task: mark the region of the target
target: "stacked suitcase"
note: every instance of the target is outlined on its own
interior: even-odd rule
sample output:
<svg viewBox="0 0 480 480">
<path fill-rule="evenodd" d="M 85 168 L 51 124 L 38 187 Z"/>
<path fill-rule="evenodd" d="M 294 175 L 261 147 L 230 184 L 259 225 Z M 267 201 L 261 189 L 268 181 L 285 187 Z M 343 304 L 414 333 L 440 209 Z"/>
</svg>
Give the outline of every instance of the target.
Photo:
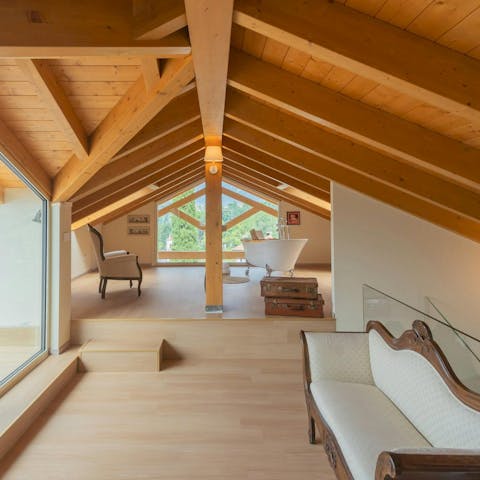
<svg viewBox="0 0 480 480">
<path fill-rule="evenodd" d="M 324 302 L 322 296 L 318 292 L 318 283 L 316 278 L 290 277 L 264 277 L 261 283 L 261 294 L 265 300 L 265 311 L 266 315 L 298 316 L 305 317 L 323 317 L 323 306 Z"/>
</svg>

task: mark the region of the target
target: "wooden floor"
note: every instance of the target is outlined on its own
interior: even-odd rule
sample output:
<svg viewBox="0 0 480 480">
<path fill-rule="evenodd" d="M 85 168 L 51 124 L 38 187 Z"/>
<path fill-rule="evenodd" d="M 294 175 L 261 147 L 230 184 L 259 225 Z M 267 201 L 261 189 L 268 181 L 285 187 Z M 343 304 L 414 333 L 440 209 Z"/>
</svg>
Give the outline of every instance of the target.
<svg viewBox="0 0 480 480">
<path fill-rule="evenodd" d="M 72 319 L 91 318 L 205 318 L 204 269 L 203 267 L 154 267 L 144 269 L 144 278 L 141 297 L 137 297 L 136 288 L 128 289 L 128 281 L 109 281 L 106 297 L 103 301 L 98 293 L 98 273 L 88 273 L 72 281 Z M 250 281 L 246 284 L 224 284 L 224 309 L 223 318 L 264 318 L 264 303 L 260 293 L 260 281 L 265 273 L 265 269 L 253 268 L 250 272 Z M 295 272 L 295 276 L 316 277 L 319 283 L 319 290 L 326 301 L 324 311 L 326 317 L 331 317 L 331 269 L 312 269 L 298 268 Z M 231 276 L 245 276 L 245 267 L 231 267 Z"/>
<path fill-rule="evenodd" d="M 5 458 L 0 469 L 0 476 L 6 480 L 15 480 L 36 478 L 53 480 L 98 479 L 249 479 L 270 480 L 335 479 L 321 445 L 308 445 L 306 430 L 306 416 L 301 378 L 301 368 L 299 360 L 201 360 L 197 359 L 174 364 L 160 373 L 130 373 L 126 374 L 98 373 L 79 374 L 67 392 L 50 406 L 20 443 Z"/>
</svg>

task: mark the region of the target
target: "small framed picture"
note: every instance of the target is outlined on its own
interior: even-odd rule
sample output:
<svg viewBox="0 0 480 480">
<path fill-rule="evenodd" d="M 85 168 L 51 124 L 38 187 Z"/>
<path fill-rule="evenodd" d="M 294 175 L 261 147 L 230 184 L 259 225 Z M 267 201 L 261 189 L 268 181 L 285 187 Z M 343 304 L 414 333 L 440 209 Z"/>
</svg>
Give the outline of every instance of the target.
<svg viewBox="0 0 480 480">
<path fill-rule="evenodd" d="M 149 235 L 150 233 L 150 227 L 147 225 L 134 225 L 136 226 L 129 225 L 127 229 L 129 235 Z"/>
<path fill-rule="evenodd" d="M 129 224 L 136 224 L 140 223 L 145 224 L 149 224 L 150 222 L 150 215 L 134 214 L 130 215 L 128 215 L 128 220 L 127 220 Z"/>
<path fill-rule="evenodd" d="M 286 216 L 287 225 L 300 225 L 300 211 L 287 211 Z"/>
</svg>

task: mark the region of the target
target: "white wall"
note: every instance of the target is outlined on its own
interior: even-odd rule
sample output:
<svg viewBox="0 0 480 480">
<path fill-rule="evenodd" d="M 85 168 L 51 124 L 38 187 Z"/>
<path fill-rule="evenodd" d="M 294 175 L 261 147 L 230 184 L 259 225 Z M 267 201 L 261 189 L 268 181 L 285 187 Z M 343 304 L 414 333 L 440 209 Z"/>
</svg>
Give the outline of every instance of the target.
<svg viewBox="0 0 480 480">
<path fill-rule="evenodd" d="M 102 232 L 104 240 L 104 244 L 105 251 L 109 251 L 123 249 L 138 255 L 140 263 L 150 265 L 155 263 L 155 259 L 156 217 L 156 206 L 155 202 L 151 202 L 129 213 L 130 215 L 135 214 L 150 215 L 150 235 L 129 235 L 127 232 L 127 215 L 123 216 L 109 223 L 103 225 Z"/>
<path fill-rule="evenodd" d="M 337 330 L 361 330 L 363 326 L 362 284 L 367 283 L 423 311 L 426 309 L 425 296 L 431 296 L 456 327 L 480 338 L 480 244 L 470 240 L 339 185 L 332 184 L 333 307 L 337 320 Z"/>
<path fill-rule="evenodd" d="M 331 264 L 331 244 L 330 221 L 286 202 L 281 201 L 279 205 L 279 215 L 286 219 L 286 211 L 300 211 L 301 224 L 298 226 L 289 225 L 290 238 L 308 238 L 309 240 L 305 246 L 298 260 L 299 264 Z"/>
<path fill-rule="evenodd" d="M 72 279 L 91 271 L 95 270 L 97 267 L 93 249 L 90 238 L 90 234 L 86 225 L 72 232 L 71 239 L 71 275 Z M 96 228 L 101 232 L 101 226 L 97 226 Z"/>
<path fill-rule="evenodd" d="M 0 203 L 0 253 L 2 260 L 0 279 L 0 304 L 2 309 L 0 317 L 0 327 L 9 326 L 21 327 L 28 326 L 40 326 L 42 299 L 42 224 L 32 221 L 38 211 L 42 206 L 42 202 L 31 190 L 24 188 L 5 188 L 4 193 L 4 203 Z"/>
</svg>

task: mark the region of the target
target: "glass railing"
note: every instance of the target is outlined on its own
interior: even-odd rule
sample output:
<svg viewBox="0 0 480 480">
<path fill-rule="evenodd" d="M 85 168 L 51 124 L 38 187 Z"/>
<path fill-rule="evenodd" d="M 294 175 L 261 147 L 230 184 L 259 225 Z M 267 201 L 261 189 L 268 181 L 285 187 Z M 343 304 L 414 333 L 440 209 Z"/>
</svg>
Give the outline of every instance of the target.
<svg viewBox="0 0 480 480">
<path fill-rule="evenodd" d="M 364 326 L 371 320 L 376 320 L 382 322 L 394 337 L 398 337 L 406 330 L 411 329 L 413 321 L 420 320 L 426 323 L 431 330 L 434 339 L 440 347 L 448 360 L 453 370 L 459 379 L 465 386 L 474 391 L 480 393 L 480 340 L 469 334 L 454 327 L 454 323 L 445 316 L 431 298 L 427 297 L 425 299 L 428 312 L 424 312 L 401 301 L 388 294 L 368 285 L 363 285 L 363 304 Z"/>
</svg>

